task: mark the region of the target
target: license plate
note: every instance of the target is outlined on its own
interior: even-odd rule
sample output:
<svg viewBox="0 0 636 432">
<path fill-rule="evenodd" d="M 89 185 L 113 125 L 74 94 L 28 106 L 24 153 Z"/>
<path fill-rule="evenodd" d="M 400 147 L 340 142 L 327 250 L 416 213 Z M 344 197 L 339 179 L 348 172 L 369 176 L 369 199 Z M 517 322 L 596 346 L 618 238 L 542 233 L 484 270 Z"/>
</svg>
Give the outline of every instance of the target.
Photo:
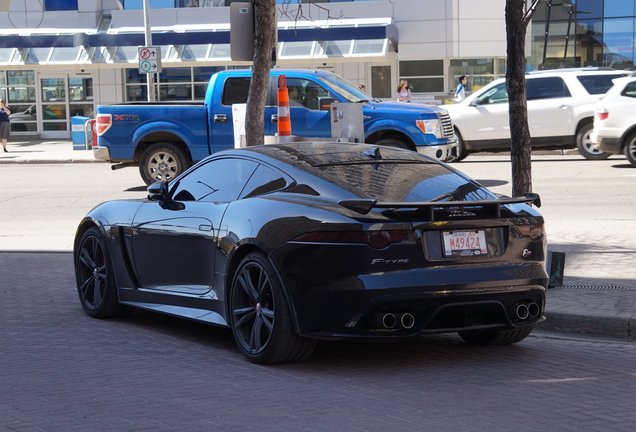
<svg viewBox="0 0 636 432">
<path fill-rule="evenodd" d="M 471 231 L 447 231 L 443 232 L 444 250 L 444 256 L 470 256 L 487 255 L 487 245 L 484 230 L 473 230 Z"/>
</svg>

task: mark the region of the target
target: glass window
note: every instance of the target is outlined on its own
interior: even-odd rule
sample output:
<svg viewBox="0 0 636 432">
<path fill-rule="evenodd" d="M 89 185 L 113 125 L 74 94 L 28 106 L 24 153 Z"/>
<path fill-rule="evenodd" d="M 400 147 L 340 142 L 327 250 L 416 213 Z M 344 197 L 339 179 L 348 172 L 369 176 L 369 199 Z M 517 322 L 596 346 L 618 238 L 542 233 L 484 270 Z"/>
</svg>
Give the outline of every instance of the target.
<svg viewBox="0 0 636 432">
<path fill-rule="evenodd" d="M 408 80 L 413 92 L 444 92 L 444 64 L 443 60 L 427 60 L 423 61 L 399 61 L 400 75 L 399 80 L 405 79 Z"/>
<path fill-rule="evenodd" d="M 284 42 L 283 47 L 280 57 L 308 57 L 312 56 L 314 47 L 314 41 L 304 41 L 302 42 Z"/>
<path fill-rule="evenodd" d="M 562 78 L 558 77 L 547 77 L 543 78 L 527 79 L 527 101 L 534 100 L 567 97 L 571 96 L 570 92 Z"/>
<path fill-rule="evenodd" d="M 477 97 L 475 104 L 480 105 L 491 104 L 508 102 L 508 96 L 505 82 L 497 85 L 484 92 L 484 93 Z"/>
<path fill-rule="evenodd" d="M 222 99 L 222 105 L 229 105 L 241 103 L 247 103 L 248 94 L 250 82 L 250 78 L 229 78 L 225 81 Z"/>
<path fill-rule="evenodd" d="M 603 21 L 599 19 L 593 20 L 586 20 L 577 20 L 576 31 L 575 50 L 576 58 L 581 60 L 576 63 L 581 66 L 601 66 L 602 62 L 603 42 L 602 37 L 603 31 Z"/>
<path fill-rule="evenodd" d="M 332 57 L 339 57 L 348 56 L 350 53 L 352 42 L 351 40 L 346 40 L 342 41 L 329 41 L 321 42 L 325 55 Z"/>
<path fill-rule="evenodd" d="M 13 56 L 14 48 L 0 48 L 0 63 L 9 63 L 11 60 Z"/>
<path fill-rule="evenodd" d="M 168 8 L 175 8 L 175 0 L 150 0 L 149 4 L 151 9 Z M 143 0 L 121 0 L 122 6 L 125 9 L 143 9 Z M 58 0 L 63 1 L 65 0 Z"/>
<path fill-rule="evenodd" d="M 259 165 L 256 171 L 249 180 L 240 198 L 248 198 L 269 193 L 284 188 L 287 184 L 287 182 L 281 173 L 271 168 L 264 165 Z"/>
<path fill-rule="evenodd" d="M 635 4 L 634 0 L 604 0 L 604 17 L 620 17 L 635 16 Z"/>
<path fill-rule="evenodd" d="M 443 60 L 426 60 L 422 61 L 399 61 L 400 75 L 405 77 L 414 76 L 428 76 L 443 75 L 444 71 L 443 64 Z"/>
<path fill-rule="evenodd" d="M 243 159 L 225 158 L 213 160 L 200 166 L 179 181 L 172 192 L 175 200 L 185 201 L 228 202 L 236 200 L 250 178 L 257 166 L 256 162 Z"/>
<path fill-rule="evenodd" d="M 209 56 L 210 59 L 230 59 L 230 44 L 214 44 L 211 48 Z"/>
<path fill-rule="evenodd" d="M 209 44 L 199 44 L 195 45 L 187 45 L 182 47 L 182 50 L 180 55 L 182 60 L 190 60 L 207 59 L 208 55 L 208 51 L 210 46 Z"/>
<path fill-rule="evenodd" d="M 380 98 L 392 98 L 391 73 L 391 66 L 371 66 L 372 84 L 372 96 Z"/>
<path fill-rule="evenodd" d="M 161 101 L 172 100 L 182 100 L 192 101 L 192 84 L 172 84 L 164 85 L 159 85 L 159 98 Z"/>
<path fill-rule="evenodd" d="M 191 82 L 191 68 L 163 68 L 159 75 L 159 82 Z"/>
<path fill-rule="evenodd" d="M 605 46 L 603 50 L 603 66 L 607 66 L 617 68 L 631 68 L 634 62 L 634 18 L 625 19 L 621 18 L 604 19 L 603 34 L 603 43 Z"/>
<path fill-rule="evenodd" d="M 449 170 L 441 165 L 424 163 L 405 163 L 378 162 L 374 163 L 357 163 L 337 165 L 322 165 L 318 167 L 326 178 L 338 185 L 361 196 L 365 196 L 382 201 L 395 201 L 416 202 L 427 201 L 435 199 L 441 201 L 493 199 L 494 195 L 482 187 Z"/>
<path fill-rule="evenodd" d="M 79 55 L 80 47 L 61 47 L 57 48 L 54 48 L 50 59 L 51 62 L 67 62 L 65 63 L 74 62 L 77 60 Z"/>
<path fill-rule="evenodd" d="M 386 44 L 384 38 L 379 40 L 354 40 L 353 55 L 383 55 L 385 51 Z"/>
<path fill-rule="evenodd" d="M 42 96 L 42 101 L 52 102 L 56 101 L 58 102 L 62 101 L 66 101 L 65 79 L 61 78 L 41 78 Z"/>
<path fill-rule="evenodd" d="M 8 71 L 7 75 L 8 79 L 8 84 L 17 86 L 22 85 L 35 86 L 35 71 Z"/>
<path fill-rule="evenodd" d="M 621 94 L 622 95 L 627 97 L 636 98 L 636 82 L 632 81 L 633 82 L 628 83 L 624 89 Z"/>
<path fill-rule="evenodd" d="M 577 14 L 585 14 L 589 18 L 601 18 L 603 13 L 603 1 L 595 0 L 572 0 L 570 1 L 576 5 Z M 625 2 L 630 2 L 633 0 L 618 0 Z M 569 8 L 562 8 L 565 10 L 569 10 Z"/>
<path fill-rule="evenodd" d="M 78 10 L 78 0 L 44 0 L 45 11 L 59 11 Z"/>
<path fill-rule="evenodd" d="M 92 78 L 77 77 L 73 77 L 68 79 L 69 89 L 69 97 L 70 101 L 82 101 L 93 100 L 93 82 Z"/>
<path fill-rule="evenodd" d="M 613 84 L 612 80 L 618 78 L 619 76 L 615 74 L 610 74 L 606 75 L 585 75 L 577 77 L 579 81 L 590 94 L 602 94 L 606 93 Z"/>
<path fill-rule="evenodd" d="M 225 70 L 225 67 L 209 66 L 202 67 L 194 67 L 192 71 L 194 82 L 203 82 L 207 83 L 212 75 L 220 71 Z"/>
</svg>

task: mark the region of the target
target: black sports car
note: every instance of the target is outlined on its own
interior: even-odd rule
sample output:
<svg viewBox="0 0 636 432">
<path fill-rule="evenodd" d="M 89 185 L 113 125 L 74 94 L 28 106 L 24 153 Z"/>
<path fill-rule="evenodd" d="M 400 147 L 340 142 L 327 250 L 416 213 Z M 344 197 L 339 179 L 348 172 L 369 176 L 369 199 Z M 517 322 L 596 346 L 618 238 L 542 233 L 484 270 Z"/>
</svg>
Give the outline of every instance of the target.
<svg viewBox="0 0 636 432">
<path fill-rule="evenodd" d="M 120 200 L 103 203 L 91 211 L 79 224 L 74 245 L 76 281 L 82 306 L 88 315 L 99 318 L 116 316 L 132 306 L 230 327 L 240 350 L 251 362 L 266 363 L 303 360 L 311 354 L 318 339 L 393 338 L 454 331 L 471 344 L 509 344 L 523 340 L 543 318 L 545 291 L 548 281 L 545 266 L 546 243 L 543 218 L 529 203 L 541 204 L 536 193 L 519 198 L 500 198 L 453 168 L 411 151 L 370 145 L 322 142 L 264 146 L 220 152 L 205 159 L 168 184 L 159 182 L 148 187 L 148 200 Z"/>
</svg>

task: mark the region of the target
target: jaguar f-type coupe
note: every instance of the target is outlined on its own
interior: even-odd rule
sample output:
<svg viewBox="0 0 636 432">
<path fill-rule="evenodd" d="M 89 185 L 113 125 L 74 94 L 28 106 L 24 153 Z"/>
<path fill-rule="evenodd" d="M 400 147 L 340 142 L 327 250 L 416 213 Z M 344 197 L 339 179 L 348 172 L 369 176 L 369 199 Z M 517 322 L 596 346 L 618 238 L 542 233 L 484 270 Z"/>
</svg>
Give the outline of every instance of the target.
<svg viewBox="0 0 636 432">
<path fill-rule="evenodd" d="M 80 301 L 87 315 L 98 318 L 114 317 L 133 306 L 231 328 L 239 350 L 253 363 L 297 362 L 309 357 L 319 339 L 390 339 L 453 331 L 470 344 L 501 345 L 522 341 L 542 319 L 548 278 L 545 269 L 546 243 L 543 218 L 535 208 L 541 204 L 537 194 L 513 198 L 498 196 L 455 169 L 412 151 L 371 145 L 320 142 L 258 146 L 215 153 L 170 182 L 149 185 L 147 200 L 114 200 L 95 207 L 79 224 L 74 245 L 75 274 Z"/>
</svg>

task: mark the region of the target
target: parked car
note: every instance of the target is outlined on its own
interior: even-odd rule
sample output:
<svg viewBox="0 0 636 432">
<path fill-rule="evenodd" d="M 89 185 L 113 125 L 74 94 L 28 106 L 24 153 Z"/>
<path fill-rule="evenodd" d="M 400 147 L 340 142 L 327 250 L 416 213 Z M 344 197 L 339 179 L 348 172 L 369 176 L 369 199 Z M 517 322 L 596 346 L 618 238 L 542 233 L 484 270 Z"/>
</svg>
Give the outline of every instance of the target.
<svg viewBox="0 0 636 432">
<path fill-rule="evenodd" d="M 597 145 L 599 150 L 608 154 L 624 153 L 627 159 L 632 165 L 636 166 L 636 77 L 627 77 L 614 80 L 613 86 L 596 106 L 593 131 L 591 135 L 591 141 Z"/>
<path fill-rule="evenodd" d="M 362 144 L 300 142 L 224 151 L 208 157 L 172 181 L 151 184 L 147 200 L 120 200 L 107 202 L 90 211 L 78 227 L 74 244 L 75 274 L 80 301 L 87 315 L 98 318 L 117 316 L 131 306 L 184 317 L 231 328 L 240 351 L 252 362 L 269 363 L 304 360 L 311 354 L 318 339 L 389 339 L 455 331 L 471 345 L 503 345 L 522 341 L 543 318 L 544 296 L 548 281 L 545 269 L 546 243 L 543 218 L 529 203 L 541 204 L 536 194 L 515 198 L 500 198 L 458 171 L 434 159 L 408 150 Z"/>
<path fill-rule="evenodd" d="M 589 136 L 593 127 L 594 105 L 598 100 L 611 86 L 614 78 L 630 75 L 630 72 L 601 68 L 583 68 L 536 71 L 526 75 L 526 81 L 528 120 L 533 149 L 564 149 L 577 148 L 586 159 L 606 159 L 610 154 L 601 152 L 591 142 Z M 455 126 L 460 147 L 458 161 L 472 153 L 483 151 L 510 151 L 509 105 L 505 79 L 498 79 L 469 96 L 462 102 L 442 106 L 448 111 Z"/>
</svg>

